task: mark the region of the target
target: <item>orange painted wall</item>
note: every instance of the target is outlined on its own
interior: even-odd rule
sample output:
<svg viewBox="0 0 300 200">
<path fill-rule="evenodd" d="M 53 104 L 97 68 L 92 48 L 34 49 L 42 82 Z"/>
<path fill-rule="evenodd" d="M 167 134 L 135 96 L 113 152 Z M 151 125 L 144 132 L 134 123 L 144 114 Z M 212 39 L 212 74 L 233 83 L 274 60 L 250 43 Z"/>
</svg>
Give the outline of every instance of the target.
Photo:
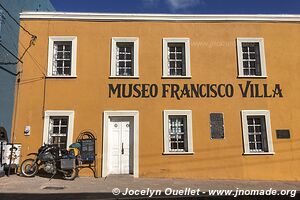
<svg viewBox="0 0 300 200">
<path fill-rule="evenodd" d="M 300 137 L 299 132 L 300 108 L 299 104 L 300 94 L 299 74 L 300 58 L 300 26 L 296 23 L 258 23 L 226 22 L 220 23 L 118 22 L 57 21 L 37 20 L 22 20 L 21 24 L 38 37 L 36 43 L 25 56 L 22 68 L 20 87 L 17 101 L 15 127 L 15 141 L 22 144 L 23 159 L 27 153 L 36 151 L 42 143 L 43 123 L 44 80 L 42 75 L 47 72 L 48 42 L 48 36 L 77 36 L 77 78 L 46 78 L 45 106 L 44 110 L 75 110 L 74 131 L 74 140 L 83 129 L 91 129 L 96 133 L 97 141 L 97 147 L 98 175 L 101 175 L 103 112 L 107 110 L 138 110 L 140 118 L 139 125 L 139 177 L 159 177 L 213 179 L 299 180 L 300 180 Z M 186 84 L 209 83 L 229 83 L 234 85 L 235 95 L 231 98 L 187 98 L 179 100 L 159 97 L 150 99 L 134 98 L 122 99 L 108 98 L 108 87 L 109 83 L 153 83 L 157 84 L 170 83 Z M 275 155 L 261 155 L 243 156 L 243 150 L 242 131 L 240 110 L 270 110 L 273 141 Z M 192 110 L 193 122 L 193 139 L 194 155 L 163 155 L 163 110 Z M 267 70 L 268 78 L 264 79 L 237 79 L 236 37 L 264 37 Z M 139 37 L 139 79 L 109 79 L 110 69 L 111 37 Z M 163 37 L 181 37 L 190 38 L 191 46 L 191 79 L 162 79 L 162 41 Z M 239 82 L 244 84 L 248 80 L 256 83 L 273 85 L 279 83 L 283 90 L 284 98 L 242 98 L 238 86 Z M 225 119 L 225 140 L 210 140 L 209 116 L 210 112 L 223 112 Z M 291 129 L 291 139 L 283 140 L 276 139 L 275 129 Z M 25 45 L 29 42 L 30 37 L 25 33 L 21 31 L 20 36 L 20 42 Z M 24 125 L 31 125 L 31 136 L 24 136 Z M 20 54 L 24 50 L 20 46 Z"/>
</svg>

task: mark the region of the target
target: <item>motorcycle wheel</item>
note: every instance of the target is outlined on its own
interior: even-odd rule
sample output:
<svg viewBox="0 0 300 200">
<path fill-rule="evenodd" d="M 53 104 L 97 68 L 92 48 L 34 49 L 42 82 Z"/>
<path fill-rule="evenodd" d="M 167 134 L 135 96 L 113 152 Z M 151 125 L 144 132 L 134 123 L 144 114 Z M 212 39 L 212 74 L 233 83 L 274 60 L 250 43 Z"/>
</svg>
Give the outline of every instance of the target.
<svg viewBox="0 0 300 200">
<path fill-rule="evenodd" d="M 21 174 L 26 177 L 33 177 L 37 174 L 38 170 L 38 166 L 34 159 L 27 159 L 23 161 L 21 165 Z"/>
<path fill-rule="evenodd" d="M 66 174 L 65 172 L 63 178 L 66 180 L 74 180 L 78 175 L 78 169 L 74 169 L 66 171 Z"/>
</svg>

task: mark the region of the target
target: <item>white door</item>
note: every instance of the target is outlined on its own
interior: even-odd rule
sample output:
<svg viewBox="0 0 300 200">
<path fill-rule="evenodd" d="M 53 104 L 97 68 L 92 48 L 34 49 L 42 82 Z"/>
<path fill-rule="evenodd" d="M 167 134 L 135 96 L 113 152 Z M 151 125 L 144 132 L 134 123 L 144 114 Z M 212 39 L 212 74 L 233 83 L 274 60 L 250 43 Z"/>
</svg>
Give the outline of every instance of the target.
<svg viewBox="0 0 300 200">
<path fill-rule="evenodd" d="M 111 117 L 110 120 L 109 125 L 108 142 L 109 146 L 108 159 L 109 160 L 108 165 L 109 173 L 112 174 L 129 174 L 132 170 L 130 169 L 132 165 L 131 164 L 131 158 L 132 146 L 130 137 L 134 136 L 133 135 L 131 126 L 133 125 L 132 121 L 133 121 L 131 117 Z"/>
</svg>

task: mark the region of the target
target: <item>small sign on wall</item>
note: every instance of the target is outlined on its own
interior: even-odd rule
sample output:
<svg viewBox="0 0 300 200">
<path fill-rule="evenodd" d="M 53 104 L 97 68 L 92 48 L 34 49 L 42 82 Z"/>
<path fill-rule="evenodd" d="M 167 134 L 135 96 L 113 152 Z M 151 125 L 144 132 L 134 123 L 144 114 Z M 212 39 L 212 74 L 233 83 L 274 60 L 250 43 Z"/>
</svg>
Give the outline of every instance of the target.
<svg viewBox="0 0 300 200">
<path fill-rule="evenodd" d="M 290 131 L 287 129 L 283 129 L 285 130 L 276 130 L 277 139 L 290 139 Z"/>
<path fill-rule="evenodd" d="M 223 113 L 210 113 L 210 125 L 211 135 L 211 139 L 224 139 L 224 118 Z"/>
<path fill-rule="evenodd" d="M 31 127 L 29 126 L 25 126 L 24 133 L 25 136 L 29 136 L 30 134 Z"/>
</svg>

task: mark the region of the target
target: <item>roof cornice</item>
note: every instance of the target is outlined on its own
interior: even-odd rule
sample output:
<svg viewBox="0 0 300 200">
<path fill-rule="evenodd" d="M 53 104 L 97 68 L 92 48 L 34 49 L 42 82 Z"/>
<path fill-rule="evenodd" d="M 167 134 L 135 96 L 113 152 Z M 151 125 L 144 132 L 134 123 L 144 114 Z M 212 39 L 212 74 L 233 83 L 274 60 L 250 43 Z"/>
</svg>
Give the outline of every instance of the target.
<svg viewBox="0 0 300 200">
<path fill-rule="evenodd" d="M 132 14 L 110 13 L 85 13 L 63 12 L 21 12 L 20 15 L 20 19 L 26 20 L 28 19 L 51 20 L 68 20 L 91 21 L 155 21 L 178 22 L 221 22 L 234 21 L 257 22 L 300 22 L 300 15 L 292 15 L 264 14 L 242 15 L 231 15 L 224 14 L 220 15 L 198 14 L 149 14 Z"/>
</svg>

